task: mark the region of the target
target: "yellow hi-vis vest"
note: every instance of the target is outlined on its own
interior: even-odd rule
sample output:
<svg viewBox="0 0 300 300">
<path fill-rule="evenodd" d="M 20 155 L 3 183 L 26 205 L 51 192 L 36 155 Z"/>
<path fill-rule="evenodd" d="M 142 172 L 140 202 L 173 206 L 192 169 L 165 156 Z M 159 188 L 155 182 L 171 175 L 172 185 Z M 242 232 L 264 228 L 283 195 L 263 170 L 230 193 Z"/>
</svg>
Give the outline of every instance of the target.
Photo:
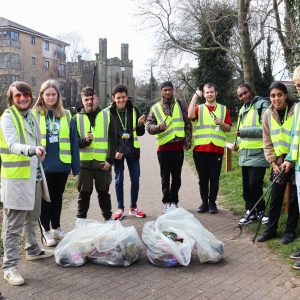
<svg viewBox="0 0 300 300">
<path fill-rule="evenodd" d="M 175 103 L 174 104 L 172 116 L 169 115 L 168 118 L 164 113 L 162 107 L 160 102 L 159 102 L 154 105 L 153 105 L 151 109 L 155 116 L 158 125 L 159 125 L 165 122 L 167 127 L 165 131 L 155 135 L 156 137 L 156 143 L 160 146 L 165 144 L 175 138 L 175 137 L 184 138 L 185 136 L 184 126 L 185 126 L 181 108 L 177 101 L 177 99 L 174 99 Z"/>
<path fill-rule="evenodd" d="M 295 105 L 294 112 L 294 134 L 292 142 L 292 160 L 298 162 L 296 163 L 300 164 L 300 157 L 299 153 L 300 147 L 300 143 L 299 139 L 300 133 L 300 118 L 299 116 L 300 112 L 300 108 L 299 103 Z"/>
<path fill-rule="evenodd" d="M 241 112 L 243 108 L 240 109 L 238 124 L 240 124 L 239 129 L 250 127 L 261 127 L 261 125 L 259 121 L 259 117 L 258 110 L 254 109 L 254 105 L 252 105 L 247 114 L 245 118 L 240 120 L 241 116 Z M 263 141 L 262 137 L 258 138 L 239 138 L 239 149 L 262 149 L 263 147 Z"/>
<path fill-rule="evenodd" d="M 0 140 L 1 150 L 0 148 L 2 164 L 1 173 L 1 177 L 5 178 L 18 179 L 26 179 L 30 178 L 30 159 L 28 156 L 13 154 L 10 152 L 7 144 L 5 140 L 1 129 L 0 132 Z M 26 133 L 24 127 L 24 122 L 23 118 L 20 113 L 14 105 L 5 110 L 4 114 L 10 113 L 18 136 L 19 142 L 22 144 L 28 144 L 27 139 Z"/>
<path fill-rule="evenodd" d="M 136 129 L 137 115 L 135 109 L 133 108 L 133 135 L 134 145 L 133 143 L 134 148 L 140 148 L 140 144 L 136 133 Z"/>
<path fill-rule="evenodd" d="M 267 112 L 267 117 L 268 123 L 270 130 L 270 136 L 276 156 L 280 156 L 283 154 L 288 154 L 290 148 L 291 140 L 291 132 L 293 117 L 292 115 L 287 118 L 282 125 L 279 125 L 274 118 L 270 109 L 268 109 Z"/>
<path fill-rule="evenodd" d="M 64 163 L 71 163 L 71 152 L 70 133 L 70 129 L 71 115 L 70 111 L 66 110 L 64 110 L 65 114 L 65 116 L 61 117 L 60 120 L 59 142 L 59 154 L 60 160 Z M 45 116 L 40 114 L 33 110 L 33 114 L 39 125 L 41 137 L 41 145 L 46 148 L 46 130 L 47 132 L 46 123 L 46 118 Z"/>
<path fill-rule="evenodd" d="M 94 128 L 91 128 L 89 119 L 86 114 L 77 114 L 76 119 L 77 129 L 80 137 L 82 138 L 86 137 L 89 131 L 91 130 L 93 135 L 93 139 L 90 145 L 83 148 L 79 148 L 80 152 L 80 160 L 83 161 L 95 160 L 100 161 L 106 161 L 108 152 L 108 133 L 110 121 L 110 110 L 105 109 L 98 113 L 95 120 L 95 124 Z"/>
<path fill-rule="evenodd" d="M 224 147 L 225 145 L 226 133 L 221 130 L 219 126 L 215 124 L 214 118 L 211 115 L 208 108 L 205 104 L 199 105 L 198 115 L 198 119 L 193 129 L 193 140 L 194 140 L 193 144 L 194 146 L 211 144 L 211 141 L 215 145 L 220 147 Z M 226 107 L 220 104 L 217 104 L 215 109 L 214 114 L 224 122 L 226 115 Z"/>
</svg>

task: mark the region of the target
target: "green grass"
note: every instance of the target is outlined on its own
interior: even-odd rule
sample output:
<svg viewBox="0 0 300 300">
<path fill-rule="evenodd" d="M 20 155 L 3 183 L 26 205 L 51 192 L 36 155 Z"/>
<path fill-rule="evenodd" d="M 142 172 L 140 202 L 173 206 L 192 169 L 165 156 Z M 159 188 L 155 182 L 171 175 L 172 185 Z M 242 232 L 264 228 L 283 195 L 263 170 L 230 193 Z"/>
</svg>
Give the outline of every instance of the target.
<svg viewBox="0 0 300 300">
<path fill-rule="evenodd" d="M 219 201 L 224 207 L 232 211 L 237 217 L 237 219 L 244 214 L 244 201 L 242 195 L 242 182 L 241 169 L 238 164 L 238 153 L 232 152 L 232 171 L 225 173 L 225 156 L 224 154 L 223 165 L 220 180 Z M 265 243 L 268 248 L 279 256 L 282 261 L 291 267 L 294 262 L 289 259 L 289 255 L 296 250 L 300 249 L 300 225 L 297 229 L 297 234 L 298 238 L 292 243 L 287 245 L 281 245 L 280 239 L 284 232 L 287 216 L 282 209 L 282 214 L 279 223 L 277 232 L 278 238 L 269 241 Z M 234 143 L 235 139 L 236 126 L 236 122 L 232 127 L 231 131 L 228 135 L 227 142 Z M 252 234 L 251 239 L 254 235 L 257 228 L 257 224 L 254 224 L 246 227 L 251 231 L 243 230 L 243 234 Z M 264 189 L 270 184 L 269 178 L 270 170 L 267 170 L 264 182 Z M 191 149 L 187 153 L 186 157 L 190 164 L 194 167 Z M 260 229 L 260 233 L 265 229 L 265 225 L 262 225 Z M 300 273 L 296 271 L 296 275 Z M 265 196 L 265 201 L 268 199 Z"/>
</svg>

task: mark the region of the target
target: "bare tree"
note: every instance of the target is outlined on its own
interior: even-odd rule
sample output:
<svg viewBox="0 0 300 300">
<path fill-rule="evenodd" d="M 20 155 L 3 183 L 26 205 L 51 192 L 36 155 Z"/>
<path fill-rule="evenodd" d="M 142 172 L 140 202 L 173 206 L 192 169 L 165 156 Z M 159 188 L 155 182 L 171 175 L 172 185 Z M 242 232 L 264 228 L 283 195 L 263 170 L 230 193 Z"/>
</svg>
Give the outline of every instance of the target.
<svg viewBox="0 0 300 300">
<path fill-rule="evenodd" d="M 58 39 L 67 43 L 70 44 L 66 49 L 66 54 L 68 63 L 69 62 L 76 62 L 78 59 L 78 55 L 79 55 L 85 60 L 91 60 L 91 54 L 90 50 L 84 47 L 84 41 L 82 37 L 78 32 L 73 31 L 63 34 L 57 36 Z"/>
<path fill-rule="evenodd" d="M 300 5 L 299 1 L 284 0 L 284 1 L 273 0 L 273 4 L 274 14 L 276 22 L 275 28 L 274 28 L 278 35 L 278 37 L 282 46 L 285 60 L 288 71 L 292 73 L 295 65 L 299 64 L 300 38 L 299 28 L 297 28 L 297 23 L 296 14 L 299 18 L 299 13 Z M 298 22 L 299 25 L 299 19 Z"/>
<path fill-rule="evenodd" d="M 270 4 L 271 0 L 239 0 L 235 1 L 231 0 L 159 0 L 137 0 L 139 5 L 138 12 L 146 26 L 158 27 L 159 48 L 160 55 L 164 55 L 170 52 L 176 53 L 183 51 L 197 55 L 201 51 L 208 51 L 223 50 L 240 61 L 244 80 L 253 87 L 254 86 L 253 73 L 253 59 L 256 47 L 265 39 L 265 25 L 273 9 Z M 221 18 L 230 18 L 236 20 L 236 33 L 240 36 L 232 39 L 234 43 L 229 47 L 224 45 L 214 34 L 217 14 Z M 204 22 L 209 29 L 207 33 L 211 35 L 214 39 L 214 46 L 210 47 L 201 47 L 200 41 L 203 34 L 199 30 L 201 22 Z M 222 15 L 218 9 L 221 8 Z"/>
</svg>

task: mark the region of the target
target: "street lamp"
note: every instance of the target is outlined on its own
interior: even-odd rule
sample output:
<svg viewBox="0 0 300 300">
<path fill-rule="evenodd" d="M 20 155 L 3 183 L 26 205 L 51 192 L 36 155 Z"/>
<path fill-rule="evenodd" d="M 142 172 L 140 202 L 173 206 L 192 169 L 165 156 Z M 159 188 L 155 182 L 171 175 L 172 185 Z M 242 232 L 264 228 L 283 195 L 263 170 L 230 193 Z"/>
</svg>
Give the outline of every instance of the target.
<svg viewBox="0 0 300 300">
<path fill-rule="evenodd" d="M 125 68 L 126 67 L 122 66 L 121 66 L 120 70 L 121 68 L 122 78 L 122 83 L 124 86 L 124 76 Z"/>
</svg>

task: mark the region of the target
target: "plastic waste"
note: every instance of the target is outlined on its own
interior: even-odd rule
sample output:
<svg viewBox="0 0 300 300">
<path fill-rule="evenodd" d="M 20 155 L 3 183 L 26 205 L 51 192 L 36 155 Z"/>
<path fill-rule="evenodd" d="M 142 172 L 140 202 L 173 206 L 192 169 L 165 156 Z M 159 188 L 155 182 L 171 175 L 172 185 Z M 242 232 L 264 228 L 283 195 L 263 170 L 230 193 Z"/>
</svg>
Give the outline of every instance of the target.
<svg viewBox="0 0 300 300">
<path fill-rule="evenodd" d="M 64 266 L 80 266 L 89 261 L 100 264 L 115 266 L 127 266 L 139 259 L 143 246 L 134 226 L 124 227 L 119 221 L 115 221 L 103 223 L 91 220 L 89 220 L 85 226 L 77 228 L 66 234 L 63 240 L 58 245 L 54 251 L 55 260 L 57 264 Z"/>
</svg>

